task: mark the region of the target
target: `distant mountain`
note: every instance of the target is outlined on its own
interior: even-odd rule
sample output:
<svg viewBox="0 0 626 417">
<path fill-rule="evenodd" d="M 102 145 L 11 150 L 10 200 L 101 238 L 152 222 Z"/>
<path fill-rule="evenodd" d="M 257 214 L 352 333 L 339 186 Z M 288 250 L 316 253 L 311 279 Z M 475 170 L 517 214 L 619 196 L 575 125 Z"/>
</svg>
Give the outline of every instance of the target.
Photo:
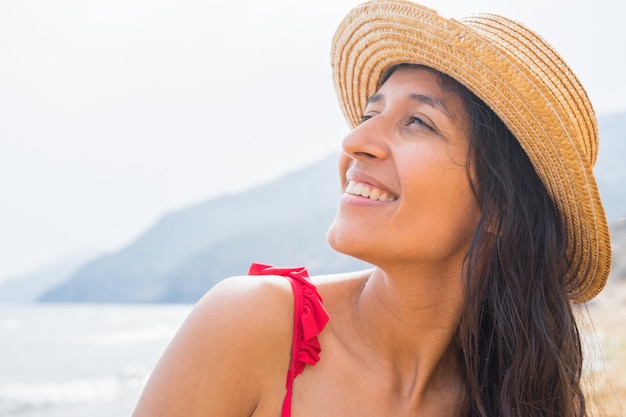
<svg viewBox="0 0 626 417">
<path fill-rule="evenodd" d="M 68 282 L 50 290 L 41 297 L 40 301 L 131 302 L 194 302 L 215 283 L 227 276 L 246 273 L 249 263 L 253 261 L 286 265 L 306 265 L 312 273 L 321 273 L 363 267 L 363 263 L 333 252 L 326 244 L 325 233 L 335 214 L 339 190 L 335 155 L 316 164 L 267 184 L 236 195 L 225 195 L 187 209 L 167 215 L 137 240 L 117 253 L 103 256 L 83 266 Z"/>
<path fill-rule="evenodd" d="M 325 233 L 335 214 L 339 187 L 337 178 L 336 157 L 332 156 L 316 164 L 267 184 L 238 194 L 221 196 L 184 210 L 168 214 L 136 241 L 116 253 L 102 256 L 83 266 L 66 282 L 45 293 L 40 301 L 122 302 L 194 302 L 218 281 L 232 275 L 245 274 L 249 264 L 253 261 L 285 266 L 306 265 L 312 274 L 319 274 L 344 271 L 367 266 L 361 262 L 334 252 L 326 244 Z M 601 147 L 595 172 L 609 220 L 613 224 L 626 215 L 626 165 L 622 160 L 626 155 L 626 112 L 599 117 Z M 615 231 L 621 236 L 623 228 Z"/>
<path fill-rule="evenodd" d="M 594 173 L 596 177 L 609 222 L 614 222 L 620 218 L 626 218 L 626 112 L 598 116 L 600 148 Z"/>
<path fill-rule="evenodd" d="M 626 255 L 626 230 L 626 218 L 613 224 L 611 228 L 612 234 L 612 245 L 614 252 L 613 262 L 612 266 L 613 282 L 619 285 L 626 290 Z"/>
<path fill-rule="evenodd" d="M 0 283 L 0 303 L 18 303 L 35 302 L 47 291 L 51 288 L 67 281 L 76 271 L 79 267 L 95 256 L 98 251 L 91 249 L 77 251 L 49 264 L 28 273 L 10 278 Z"/>
</svg>

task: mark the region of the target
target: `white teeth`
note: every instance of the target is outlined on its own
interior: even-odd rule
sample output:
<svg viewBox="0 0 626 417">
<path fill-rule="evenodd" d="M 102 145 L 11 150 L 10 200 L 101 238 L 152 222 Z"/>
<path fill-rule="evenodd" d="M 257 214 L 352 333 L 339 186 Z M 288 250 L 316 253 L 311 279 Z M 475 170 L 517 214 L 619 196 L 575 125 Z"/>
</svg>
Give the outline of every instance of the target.
<svg viewBox="0 0 626 417">
<path fill-rule="evenodd" d="M 353 182 L 354 181 L 349 181 L 346 187 L 346 192 L 353 195 L 361 196 L 366 197 L 378 201 L 391 202 L 395 201 L 395 197 L 389 197 L 389 195 L 385 192 L 376 188 L 371 187 L 367 185 Z"/>
<path fill-rule="evenodd" d="M 370 197 L 370 191 L 367 187 L 367 186 L 361 184 L 357 184 L 357 186 L 358 194 L 359 194 L 364 197 Z"/>
</svg>

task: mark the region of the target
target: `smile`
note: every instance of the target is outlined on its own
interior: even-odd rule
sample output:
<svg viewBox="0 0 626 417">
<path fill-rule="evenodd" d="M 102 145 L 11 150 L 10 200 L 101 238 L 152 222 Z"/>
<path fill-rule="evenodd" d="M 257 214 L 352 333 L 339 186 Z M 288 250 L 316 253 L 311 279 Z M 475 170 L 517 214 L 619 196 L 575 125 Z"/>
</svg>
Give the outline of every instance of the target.
<svg viewBox="0 0 626 417">
<path fill-rule="evenodd" d="M 349 181 L 346 189 L 346 193 L 357 196 L 360 196 L 368 198 L 372 200 L 386 202 L 392 202 L 396 200 L 395 196 L 390 196 L 386 191 L 379 189 L 368 184 L 351 181 Z"/>
</svg>

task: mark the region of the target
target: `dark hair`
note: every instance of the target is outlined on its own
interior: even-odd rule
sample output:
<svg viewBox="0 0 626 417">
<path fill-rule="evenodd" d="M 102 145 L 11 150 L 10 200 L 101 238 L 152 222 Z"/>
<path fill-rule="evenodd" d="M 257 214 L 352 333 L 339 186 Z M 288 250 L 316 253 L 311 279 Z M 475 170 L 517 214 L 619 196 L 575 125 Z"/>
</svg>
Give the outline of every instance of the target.
<svg viewBox="0 0 626 417">
<path fill-rule="evenodd" d="M 439 75 L 443 90 L 458 92 L 472 123 L 467 161 L 468 177 L 482 213 L 471 241 L 464 268 L 465 303 L 457 334 L 464 368 L 467 396 L 466 417 L 581 417 L 586 415 L 584 396 L 581 389 L 582 355 L 580 336 L 566 289 L 565 281 L 569 262 L 566 255 L 567 238 L 557 209 L 520 144 L 501 120 L 486 104 L 453 78 L 423 66 Z M 384 82 L 398 65 L 382 77 Z"/>
</svg>

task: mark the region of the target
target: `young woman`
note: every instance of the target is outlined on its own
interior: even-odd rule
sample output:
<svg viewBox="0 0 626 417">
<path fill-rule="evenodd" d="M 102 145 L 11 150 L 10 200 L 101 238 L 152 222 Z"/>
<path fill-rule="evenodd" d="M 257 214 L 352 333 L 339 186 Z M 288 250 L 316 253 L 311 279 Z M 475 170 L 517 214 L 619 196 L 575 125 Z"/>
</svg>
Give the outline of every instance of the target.
<svg viewBox="0 0 626 417">
<path fill-rule="evenodd" d="M 343 111 L 353 129 L 343 141 L 339 165 L 341 193 L 337 215 L 327 234 L 334 249 L 373 264 L 372 270 L 309 279 L 304 268 L 276 268 L 254 263 L 248 276 L 227 279 L 206 294 L 187 319 L 150 378 L 133 416 L 273 417 L 388 416 L 585 416 L 585 400 L 580 382 L 582 366 L 581 343 L 570 303 L 587 301 L 602 289 L 609 271 L 611 254 L 606 220 L 592 172 L 597 150 L 597 130 L 593 109 L 579 81 L 555 51 L 537 35 L 520 24 L 499 16 L 483 15 L 459 21 L 448 20 L 417 4 L 397 0 L 369 3 L 355 8 L 340 25 L 334 38 L 332 58 L 335 84 Z"/>
</svg>

